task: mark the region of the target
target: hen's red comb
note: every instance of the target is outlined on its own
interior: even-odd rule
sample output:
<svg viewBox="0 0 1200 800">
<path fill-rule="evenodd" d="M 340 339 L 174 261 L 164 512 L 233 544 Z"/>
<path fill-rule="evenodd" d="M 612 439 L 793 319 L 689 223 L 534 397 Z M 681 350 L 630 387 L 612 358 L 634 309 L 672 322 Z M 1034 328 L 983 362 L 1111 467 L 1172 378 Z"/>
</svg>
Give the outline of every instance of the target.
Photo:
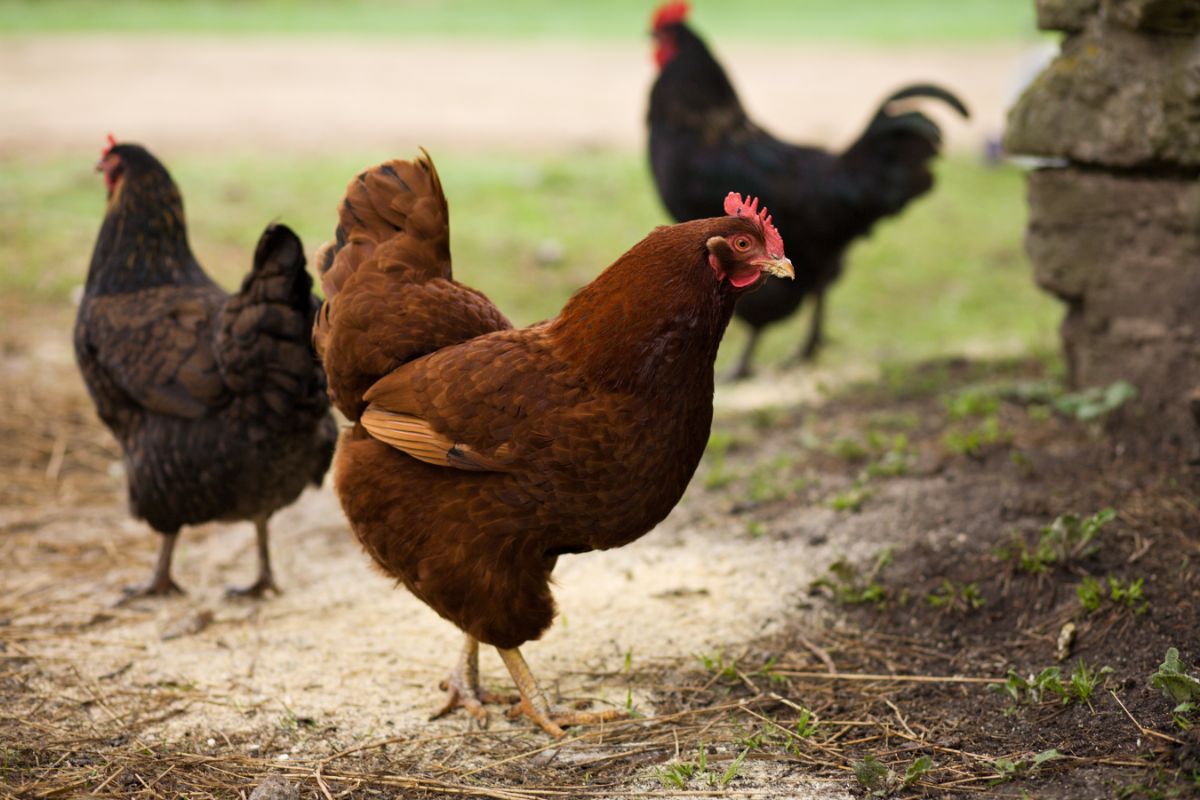
<svg viewBox="0 0 1200 800">
<path fill-rule="evenodd" d="M 113 134 L 110 132 L 107 136 L 107 145 L 101 152 L 101 157 L 107 156 L 112 149 L 117 146 L 117 142 Z"/>
<path fill-rule="evenodd" d="M 765 206 L 760 209 L 758 197 L 745 200 L 735 192 L 730 192 L 725 199 L 724 210 L 729 216 L 744 216 L 754 218 L 763 234 L 764 240 L 768 254 L 774 257 L 784 257 L 784 246 L 780 235 L 772 223 L 772 218 Z"/>
<path fill-rule="evenodd" d="M 683 0 L 677 0 L 663 4 L 655 13 L 652 22 L 653 30 L 657 31 L 667 26 L 685 21 L 690 10 L 689 4 Z"/>
</svg>

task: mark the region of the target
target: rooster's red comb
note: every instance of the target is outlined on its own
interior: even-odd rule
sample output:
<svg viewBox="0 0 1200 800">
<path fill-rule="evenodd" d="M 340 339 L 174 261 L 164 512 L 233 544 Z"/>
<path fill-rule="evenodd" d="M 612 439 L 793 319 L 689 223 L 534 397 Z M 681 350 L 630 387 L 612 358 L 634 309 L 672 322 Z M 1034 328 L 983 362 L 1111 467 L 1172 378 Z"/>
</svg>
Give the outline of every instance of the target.
<svg viewBox="0 0 1200 800">
<path fill-rule="evenodd" d="M 112 149 L 117 146 L 117 142 L 113 134 L 110 132 L 107 136 L 107 146 L 101 150 L 101 157 L 107 156 Z"/>
<path fill-rule="evenodd" d="M 772 223 L 772 218 L 765 206 L 760 209 L 758 198 L 743 199 L 737 192 L 730 192 L 727 196 L 724 203 L 724 211 L 731 216 L 743 216 L 753 218 L 758 224 L 763 234 L 765 244 L 768 254 L 774 257 L 784 257 L 784 245 L 780 235 Z"/>
<path fill-rule="evenodd" d="M 653 30 L 657 31 L 667 26 L 685 21 L 690 10 L 689 4 L 683 0 L 664 3 L 655 13 L 652 20 Z"/>
</svg>

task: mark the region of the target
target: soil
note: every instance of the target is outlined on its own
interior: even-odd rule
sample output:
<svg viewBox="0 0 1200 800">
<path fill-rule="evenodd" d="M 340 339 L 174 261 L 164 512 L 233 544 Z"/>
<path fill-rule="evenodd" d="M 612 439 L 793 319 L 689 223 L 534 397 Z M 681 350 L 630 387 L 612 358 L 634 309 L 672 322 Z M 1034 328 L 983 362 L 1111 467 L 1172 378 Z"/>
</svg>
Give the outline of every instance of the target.
<svg viewBox="0 0 1200 800">
<path fill-rule="evenodd" d="M 0 619 L 0 736 L 6 744 L 5 785 L 19 797 L 78 791 L 97 796 L 242 796 L 269 774 L 287 778 L 307 797 L 353 796 L 619 797 L 676 790 L 746 797 L 839 797 L 865 794 L 853 770 L 870 756 L 892 771 L 874 789 L 905 795 L 1180 796 L 1197 790 L 1200 740 L 1173 721 L 1170 703 L 1147 682 L 1172 645 L 1192 663 L 1200 658 L 1195 585 L 1200 543 L 1197 469 L 1124 457 L 1105 431 L 1019 400 L 999 400 L 997 440 L 965 456 L 947 445 L 946 431 L 972 430 L 978 419 L 950 420 L 945 399 L 968 391 L 1017 396 L 1047 380 L 1038 362 L 941 362 L 846 388 L 826 400 L 749 411 L 740 403 L 719 411 L 712 448 L 682 503 L 661 527 L 625 549 L 563 558 L 556 574 L 560 618 L 545 640 L 525 647 L 532 666 L 563 705 L 633 709 L 636 719 L 575 732 L 561 745 L 495 709 L 485 732 L 459 714 L 428 722 L 459 645 L 456 631 L 371 568 L 348 531 L 330 489 L 310 492 L 273 521 L 276 569 L 285 593 L 262 602 L 226 600 L 222 589 L 253 574 L 250 526 L 212 524 L 184 532 L 175 573 L 188 595 L 115 607 L 122 587 L 143 578 L 153 561 L 157 539 L 124 512 L 117 452 L 93 416 L 62 339 L 34 325 L 6 333 L 0 386 L 5 504 L 0 520 L 4 588 Z M 1088 515 L 1106 506 L 1117 509 L 1094 548 L 1033 574 L 1018 566 L 1016 537 L 1033 547 L 1042 529 L 1065 511 Z M 1068 675 L 1078 660 L 1111 670 L 1087 703 L 1011 698 L 986 684 L 1056 666 Z M 1145 610 L 1112 603 L 1085 614 L 1074 589 L 1085 575 L 1144 581 Z M 484 684 L 511 690 L 498 658 L 484 653 Z M 1056 658 L 1056 640 L 1068 621 L 1077 627 L 1067 659 Z M 906 788 L 899 777 L 923 754 L 933 766 Z M 795 736 L 802 708 L 816 713 L 816 733 Z M 1059 754 L 1033 769 L 1032 758 L 1050 749 Z M 974 608 L 965 587 L 973 586 L 984 604 Z M 43 319 L 52 331 L 70 323 Z"/>
</svg>

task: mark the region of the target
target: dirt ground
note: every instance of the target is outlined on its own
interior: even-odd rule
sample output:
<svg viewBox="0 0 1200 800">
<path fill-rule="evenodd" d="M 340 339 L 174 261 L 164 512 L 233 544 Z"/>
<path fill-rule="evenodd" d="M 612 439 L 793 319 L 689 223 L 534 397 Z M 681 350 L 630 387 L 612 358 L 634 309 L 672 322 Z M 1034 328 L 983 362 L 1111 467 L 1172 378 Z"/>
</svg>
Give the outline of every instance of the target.
<svg viewBox="0 0 1200 800">
<path fill-rule="evenodd" d="M 1200 541 L 1197 468 L 1124 451 L 1097 425 L 1069 420 L 1021 388 L 1046 383 L 1045 365 L 1035 362 L 938 363 L 906 374 L 770 373 L 750 386 L 721 390 L 714 445 L 683 502 L 663 525 L 628 548 L 561 559 L 556 575 L 560 617 L 546 638 L 525 650 L 533 668 L 563 703 L 632 709 L 634 720 L 576 732 L 559 744 L 496 711 L 484 732 L 460 715 L 429 722 L 460 641 L 452 627 L 369 567 L 328 488 L 309 493 L 273 521 L 276 570 L 285 594 L 260 603 L 224 599 L 224 586 L 248 581 L 254 566 L 249 525 L 210 525 L 184 532 L 176 557 L 183 598 L 113 607 L 122 586 L 141 580 L 153 561 L 157 540 L 125 512 L 118 452 L 89 405 L 71 361 L 69 309 L 22 309 L 0 308 L 0 796 L 245 797 L 269 775 L 282 776 L 307 797 L 627 797 L 657 795 L 785 798 L 875 796 L 1173 797 L 1200 792 L 1200 743 L 1147 681 L 1172 645 L 1192 664 L 1200 660 L 1196 586 Z M 0 155 L 22 158 L 95 145 L 97 129 L 193 149 L 272 146 L 299 153 L 346 146 L 411 149 L 413 142 L 447 141 L 463 148 L 640 146 L 644 93 L 651 66 L 639 46 L 481 45 L 449 54 L 438 45 L 63 39 L 9 42 L 0 52 L 0 116 Z M 762 121 L 796 138 L 845 139 L 880 95 L 907 78 L 944 77 L 979 110 L 972 136 L 999 119 L 1021 53 L 1012 48 L 872 55 L 847 49 L 765 50 L 722 48 Z M 1020 564 L 1018 538 L 1030 548 L 1057 516 L 1117 510 L 1091 549 L 1031 571 Z M 1067 676 L 1078 659 L 1113 668 L 1086 703 L 1008 695 L 987 685 L 1058 665 Z M 1146 608 L 1106 602 L 1089 614 L 1075 591 L 1085 576 L 1144 579 Z M 996 397 L 994 436 L 974 417 L 952 419 L 946 400 L 973 391 Z M 784 58 L 788 75 L 820 74 L 821 81 L 749 82 Z M 345 74 L 396 76 L 384 101 Z M 484 683 L 505 689 L 508 679 L 493 653 L 483 654 Z M 1077 631 L 1060 662 L 1057 643 L 1067 622 Z M 844 386 L 849 376 L 870 381 L 828 396 L 821 384 Z M 957 128 L 950 142 L 973 147 Z"/>
<path fill-rule="evenodd" d="M 0 718 L 8 791 L 23 798 L 75 791 L 95 796 L 244 796 L 269 774 L 285 776 L 307 797 L 357 796 L 623 797 L 674 792 L 741 797 L 846 797 L 864 794 L 853 770 L 871 756 L 890 770 L 873 789 L 882 794 L 965 796 L 986 790 L 998 797 L 1186 796 L 1200 781 L 1200 740 L 1172 722 L 1171 705 L 1147 681 L 1171 645 L 1194 661 L 1200 653 L 1195 586 L 1200 546 L 1197 469 L 1123 457 L 1100 428 L 1040 412 L 1028 400 L 1004 399 L 997 414 L 1004 434 L 966 456 L 947 445 L 947 434 L 975 423 L 950 419 L 945 398 L 990 387 L 1007 398 L 1046 381 L 1039 362 L 945 362 L 853 387 L 826 400 L 756 411 L 727 406 L 719 415 L 713 447 L 683 502 L 661 527 L 625 549 L 564 558 L 556 574 L 561 616 L 545 640 L 526 647 L 531 663 L 562 703 L 634 710 L 635 720 L 575 732 L 560 745 L 496 710 L 486 732 L 459 716 L 428 722 L 460 642 L 452 628 L 372 569 L 350 535 L 330 489 L 310 492 L 274 520 L 276 567 L 286 592 L 265 602 L 227 600 L 222 588 L 252 575 L 250 527 L 213 524 L 185 532 L 176 571 L 187 597 L 114 607 L 122 586 L 140 580 L 153 562 L 156 538 L 125 514 L 116 450 L 93 417 L 61 337 L 6 333 L 0 385 L 5 498 L 1 515 Z M 1012 553 L 1063 512 L 1090 514 L 1106 506 L 1118 509 L 1095 549 L 1031 574 Z M 1066 676 L 1078 658 L 1111 670 L 1088 703 L 1062 704 L 1056 695 L 1015 704 L 986 685 L 1058 665 Z M 1145 581 L 1146 610 L 1107 605 L 1084 613 L 1074 587 L 1087 575 Z M 493 653 L 484 654 L 484 683 L 504 689 L 508 680 Z M 933 759 L 930 770 L 902 788 L 902 776 L 923 754 Z M 1054 654 L 1066 622 L 1078 629 L 1064 661 Z M 799 736 L 805 708 L 817 715 L 817 732 Z M 1058 756 L 1034 768 L 1033 756 L 1054 749 Z"/>
</svg>

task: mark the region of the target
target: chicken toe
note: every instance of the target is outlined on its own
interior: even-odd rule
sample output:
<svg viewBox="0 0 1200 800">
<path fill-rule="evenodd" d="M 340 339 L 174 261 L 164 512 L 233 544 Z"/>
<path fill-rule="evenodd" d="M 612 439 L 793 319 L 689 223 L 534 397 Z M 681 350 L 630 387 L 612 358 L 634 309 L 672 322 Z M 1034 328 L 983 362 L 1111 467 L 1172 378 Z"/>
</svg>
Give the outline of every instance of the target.
<svg viewBox="0 0 1200 800">
<path fill-rule="evenodd" d="M 433 720 L 438 719 L 459 708 L 463 708 L 477 721 L 481 728 L 486 728 L 488 723 L 486 704 L 511 704 L 519 700 L 516 696 L 496 694 L 483 689 L 479 683 L 478 654 L 478 641 L 467 634 L 462 655 L 458 664 L 447 679 L 440 682 L 440 688 L 448 692 L 444 705 L 429 718 Z"/>
<path fill-rule="evenodd" d="M 163 535 L 157 562 L 152 576 L 147 583 L 136 586 L 127 587 L 123 588 L 124 597 L 116 604 L 119 606 L 141 597 L 156 597 L 183 594 L 183 590 L 173 581 L 170 572 L 174 547 L 178 536 L 178 532 Z"/>
<path fill-rule="evenodd" d="M 564 727 L 602 723 L 627 718 L 627 713 L 615 709 L 597 712 L 569 711 L 553 710 L 524 659 L 517 648 L 509 649 L 496 648 L 517 685 L 520 695 L 520 702 L 509 711 L 509 718 L 527 716 L 547 733 L 556 738 L 562 738 L 565 734 Z"/>
<path fill-rule="evenodd" d="M 261 598 L 270 593 L 281 594 L 281 590 L 274 581 L 269 554 L 269 542 L 266 516 L 254 520 L 256 531 L 256 543 L 258 556 L 259 572 L 258 577 L 254 583 L 244 587 L 230 587 L 226 589 L 226 597 L 240 597 Z"/>
<path fill-rule="evenodd" d="M 227 587 L 225 593 L 227 597 L 263 598 L 269 593 L 278 595 L 282 593 L 269 571 L 260 575 L 253 584 L 242 587 Z"/>
</svg>

